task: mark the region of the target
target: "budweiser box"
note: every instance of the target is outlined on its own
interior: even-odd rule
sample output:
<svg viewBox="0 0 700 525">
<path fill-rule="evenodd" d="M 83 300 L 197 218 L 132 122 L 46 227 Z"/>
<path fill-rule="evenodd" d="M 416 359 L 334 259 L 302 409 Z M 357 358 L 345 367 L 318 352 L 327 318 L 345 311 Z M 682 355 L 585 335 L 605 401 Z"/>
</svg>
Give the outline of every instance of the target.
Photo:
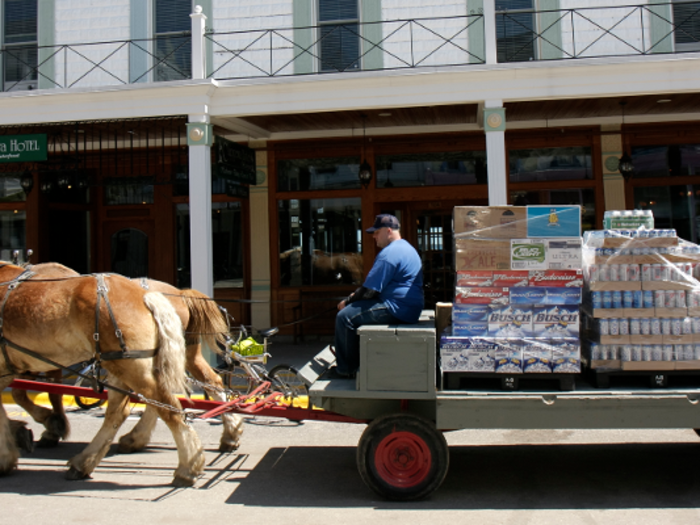
<svg viewBox="0 0 700 525">
<path fill-rule="evenodd" d="M 474 322 L 463 322 L 453 323 L 452 330 L 453 335 L 459 337 L 485 337 L 489 335 L 488 326 L 488 322 L 484 321 L 476 321 Z"/>
<path fill-rule="evenodd" d="M 533 328 L 532 321 L 533 314 L 531 307 L 525 306 L 509 305 L 505 307 L 493 309 L 488 318 L 488 330 L 490 336 L 499 337 L 524 337 L 531 336 Z"/>
<path fill-rule="evenodd" d="M 455 286 L 476 287 L 510 287 L 527 286 L 530 278 L 529 271 L 497 270 L 474 270 L 470 271 L 457 271 Z"/>
<path fill-rule="evenodd" d="M 477 304 L 500 305 L 507 305 L 509 301 L 509 288 L 481 287 L 455 287 L 455 295 L 454 304 Z"/>
<path fill-rule="evenodd" d="M 528 286 L 557 287 L 568 287 L 579 288 L 583 287 L 583 271 L 580 269 L 572 269 L 568 270 L 533 270 L 529 271 Z"/>
<path fill-rule="evenodd" d="M 478 270 L 510 270 L 511 266 L 510 255 L 511 245 L 509 240 L 462 239 L 455 239 L 455 268 L 456 272 Z"/>
<path fill-rule="evenodd" d="M 574 306 L 552 305 L 554 306 L 534 307 L 532 314 L 532 324 L 533 334 L 538 337 L 559 338 L 579 337 L 580 329 L 579 324 L 580 318 L 578 305 Z"/>
<path fill-rule="evenodd" d="M 441 335 L 440 342 L 440 352 L 441 370 L 444 372 L 465 371 L 480 372 L 494 372 L 495 349 L 497 345 L 492 339 L 484 338 L 475 338 L 455 336 L 449 328 Z"/>
<path fill-rule="evenodd" d="M 453 226 L 455 235 L 492 239 L 506 239 L 527 237 L 527 214 L 526 207 L 510 206 L 465 206 L 463 207 L 455 207 L 453 211 Z"/>
<path fill-rule="evenodd" d="M 513 305 L 580 305 L 582 297 L 582 288 L 538 287 L 529 286 L 525 287 L 510 288 L 509 303 Z"/>
</svg>

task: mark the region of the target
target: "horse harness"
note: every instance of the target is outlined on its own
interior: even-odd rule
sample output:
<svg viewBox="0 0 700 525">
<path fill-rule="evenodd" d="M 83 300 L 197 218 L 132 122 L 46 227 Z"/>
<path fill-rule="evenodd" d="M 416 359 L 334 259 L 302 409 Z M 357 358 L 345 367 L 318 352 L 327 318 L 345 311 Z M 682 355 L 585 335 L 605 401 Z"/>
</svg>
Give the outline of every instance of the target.
<svg viewBox="0 0 700 525">
<path fill-rule="evenodd" d="M 97 281 L 97 296 L 95 312 L 95 330 L 92 337 L 95 342 L 95 355 L 97 362 L 127 359 L 149 358 L 156 355 L 158 349 L 148 350 L 130 350 L 124 340 L 123 334 L 117 323 L 108 295 L 109 289 L 105 280 L 105 274 L 93 274 Z M 19 373 L 10 360 L 7 351 L 7 346 L 34 358 L 62 369 L 68 368 L 29 349 L 23 347 L 7 339 L 4 334 L 4 318 L 5 308 L 11 293 L 23 282 L 31 279 L 37 274 L 28 269 L 7 284 L 7 289 L 0 305 L 0 350 L 10 373 Z M 104 301 L 118 340 L 121 350 L 115 351 L 102 352 L 100 346 L 100 335 L 99 330 L 101 302 Z"/>
</svg>

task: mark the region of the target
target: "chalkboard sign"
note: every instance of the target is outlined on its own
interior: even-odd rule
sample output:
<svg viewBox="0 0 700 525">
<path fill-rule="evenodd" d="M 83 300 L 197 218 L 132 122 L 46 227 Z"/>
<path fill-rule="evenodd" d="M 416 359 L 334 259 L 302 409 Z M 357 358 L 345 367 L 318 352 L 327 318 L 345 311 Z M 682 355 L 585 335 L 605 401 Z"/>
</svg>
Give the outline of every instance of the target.
<svg viewBox="0 0 700 525">
<path fill-rule="evenodd" d="M 256 184 L 256 173 L 255 150 L 238 144 L 216 135 L 214 143 L 215 159 L 213 169 L 213 173 L 218 177 L 237 182 L 254 185 Z"/>
</svg>

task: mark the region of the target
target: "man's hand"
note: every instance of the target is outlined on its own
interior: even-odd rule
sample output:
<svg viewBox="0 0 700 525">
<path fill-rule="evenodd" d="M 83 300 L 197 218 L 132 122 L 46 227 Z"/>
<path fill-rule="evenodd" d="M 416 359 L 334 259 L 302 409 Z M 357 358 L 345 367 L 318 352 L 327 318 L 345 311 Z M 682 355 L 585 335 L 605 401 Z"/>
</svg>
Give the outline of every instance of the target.
<svg viewBox="0 0 700 525">
<path fill-rule="evenodd" d="M 342 310 L 346 305 L 346 301 L 345 299 L 341 301 L 340 301 L 337 306 L 338 311 Z"/>
</svg>

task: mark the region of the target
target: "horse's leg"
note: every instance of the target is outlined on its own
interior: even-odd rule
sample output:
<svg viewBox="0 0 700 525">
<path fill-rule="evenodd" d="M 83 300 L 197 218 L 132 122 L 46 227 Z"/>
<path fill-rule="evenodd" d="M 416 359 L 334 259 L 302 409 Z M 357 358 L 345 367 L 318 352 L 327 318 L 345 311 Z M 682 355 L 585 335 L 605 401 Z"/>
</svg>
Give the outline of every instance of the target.
<svg viewBox="0 0 700 525">
<path fill-rule="evenodd" d="M 8 474 L 17 467 L 19 455 L 19 450 L 15 441 L 15 437 L 12 432 L 8 418 L 3 405 L 0 401 L 0 475 L 4 475 Z M 10 383 L 13 377 L 10 377 L 0 380 L 0 392 L 6 388 Z"/>
<path fill-rule="evenodd" d="M 130 432 L 122 436 L 119 440 L 119 453 L 130 453 L 141 450 L 150 442 L 151 436 L 157 422 L 158 414 L 152 405 L 147 405 L 144 412 L 135 426 Z"/>
<path fill-rule="evenodd" d="M 70 480 L 78 480 L 88 478 L 106 454 L 118 430 L 129 414 L 129 397 L 111 388 L 108 393 L 108 403 L 102 426 L 89 445 L 79 454 L 70 459 L 68 463 L 69 469 L 66 474 L 66 478 Z M 112 384 L 120 389 L 125 387 L 115 376 L 110 376 Z"/>
<path fill-rule="evenodd" d="M 186 349 L 186 366 L 188 371 L 199 381 L 205 385 L 204 387 L 207 393 L 212 399 L 223 402 L 227 401 L 225 393 L 223 392 L 224 386 L 221 377 L 210 366 L 201 354 L 201 344 L 197 343 L 195 344 L 189 344 Z M 236 450 L 240 444 L 240 439 L 243 432 L 243 418 L 237 414 L 227 412 L 222 415 L 222 419 L 224 428 L 220 441 L 219 452 L 230 452 Z"/>
</svg>

